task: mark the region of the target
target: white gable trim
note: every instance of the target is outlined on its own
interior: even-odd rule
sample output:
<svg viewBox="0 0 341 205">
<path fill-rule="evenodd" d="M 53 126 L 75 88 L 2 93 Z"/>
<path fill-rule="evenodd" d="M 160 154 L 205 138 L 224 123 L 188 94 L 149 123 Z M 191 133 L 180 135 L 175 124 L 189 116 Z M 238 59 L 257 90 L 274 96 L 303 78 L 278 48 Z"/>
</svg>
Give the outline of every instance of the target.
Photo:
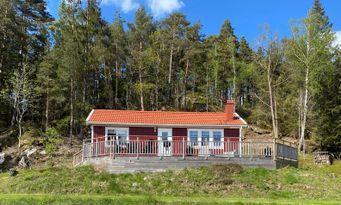
<svg viewBox="0 0 341 205">
<path fill-rule="evenodd" d="M 86 119 L 86 121 L 87 123 L 94 112 L 96 110 L 92 109 L 90 113 Z"/>
</svg>

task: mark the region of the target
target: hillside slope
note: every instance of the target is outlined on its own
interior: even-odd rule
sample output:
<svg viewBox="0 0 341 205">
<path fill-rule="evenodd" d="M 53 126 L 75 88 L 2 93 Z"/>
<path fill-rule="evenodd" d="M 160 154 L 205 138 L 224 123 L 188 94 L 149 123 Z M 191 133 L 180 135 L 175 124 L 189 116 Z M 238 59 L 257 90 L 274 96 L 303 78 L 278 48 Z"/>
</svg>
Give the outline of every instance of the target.
<svg viewBox="0 0 341 205">
<path fill-rule="evenodd" d="M 287 168 L 276 170 L 269 170 L 261 168 L 251 169 L 247 169 L 235 164 L 227 165 L 218 165 L 196 169 L 187 169 L 180 171 L 170 171 L 157 173 L 111 174 L 104 172 L 96 171 L 94 168 L 87 166 L 75 168 L 59 167 L 55 167 L 27 170 L 19 170 L 18 174 L 14 177 L 10 177 L 8 173 L 0 173 L 0 194 L 63 194 L 122 195 L 141 195 L 164 196 L 189 196 L 193 197 L 197 196 L 257 198 L 288 199 L 323 200 L 341 200 L 339 191 L 341 188 L 341 161 L 336 161 L 334 165 L 328 166 L 318 167 L 309 162 L 301 162 L 301 166 L 299 169 L 291 168 Z"/>
</svg>

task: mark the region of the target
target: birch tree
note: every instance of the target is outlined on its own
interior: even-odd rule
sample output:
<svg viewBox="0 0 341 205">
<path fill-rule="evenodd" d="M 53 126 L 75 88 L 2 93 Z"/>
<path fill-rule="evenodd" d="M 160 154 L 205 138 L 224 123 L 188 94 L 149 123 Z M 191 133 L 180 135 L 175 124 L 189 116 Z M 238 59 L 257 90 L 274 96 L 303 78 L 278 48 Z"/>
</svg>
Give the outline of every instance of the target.
<svg viewBox="0 0 341 205">
<path fill-rule="evenodd" d="M 16 69 L 10 81 L 11 86 L 11 90 L 9 92 L 9 98 L 14 110 L 15 114 L 15 120 L 17 124 L 19 132 L 18 138 L 19 142 L 18 146 L 20 150 L 21 145 L 20 141 L 22 134 L 22 125 L 23 119 L 25 115 L 31 107 L 34 99 L 34 84 L 32 78 L 33 69 L 29 68 L 26 63 L 24 63 L 22 68 L 18 69 Z"/>
<path fill-rule="evenodd" d="M 287 55 L 289 58 L 290 65 L 294 67 L 296 71 L 296 75 L 298 76 L 298 85 L 301 84 L 300 96 L 298 96 L 300 102 L 299 105 L 299 132 L 299 149 L 305 153 L 305 138 L 307 134 L 307 122 L 309 119 L 309 114 L 313 105 L 313 101 L 312 100 L 314 95 L 318 89 L 318 79 L 324 69 L 329 69 L 328 67 L 331 63 L 330 55 L 332 42 L 334 37 L 331 31 L 331 27 L 316 9 L 312 9 L 309 13 L 309 16 L 305 19 L 292 27 L 292 32 L 293 38 L 288 43 Z"/>
<path fill-rule="evenodd" d="M 280 65 L 283 60 L 282 49 L 276 37 L 274 37 L 267 31 L 261 38 L 259 42 L 260 48 L 258 55 L 255 56 L 255 61 L 258 65 L 260 69 L 260 73 L 259 86 L 262 96 L 255 94 L 255 95 L 259 100 L 260 102 L 270 109 L 271 116 L 272 128 L 274 138 L 278 138 L 279 136 L 278 113 L 277 108 L 276 91 L 275 86 L 276 88 L 276 82 L 277 76 L 280 71 Z M 266 83 L 266 86 L 263 84 Z"/>
</svg>

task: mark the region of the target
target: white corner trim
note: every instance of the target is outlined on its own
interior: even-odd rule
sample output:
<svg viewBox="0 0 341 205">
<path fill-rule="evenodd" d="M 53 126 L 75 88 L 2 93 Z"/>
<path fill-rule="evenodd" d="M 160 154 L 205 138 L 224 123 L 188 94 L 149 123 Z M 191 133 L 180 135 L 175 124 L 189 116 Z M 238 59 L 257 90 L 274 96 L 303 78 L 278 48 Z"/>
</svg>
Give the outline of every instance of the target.
<svg viewBox="0 0 341 205">
<path fill-rule="evenodd" d="M 94 143 L 94 127 L 95 126 L 91 125 L 91 142 Z"/>
<path fill-rule="evenodd" d="M 248 124 L 243 118 L 242 119 L 238 113 L 234 113 L 245 125 L 249 125 Z"/>
<path fill-rule="evenodd" d="M 86 121 L 87 123 L 95 110 L 93 108 L 86 119 Z"/>
</svg>

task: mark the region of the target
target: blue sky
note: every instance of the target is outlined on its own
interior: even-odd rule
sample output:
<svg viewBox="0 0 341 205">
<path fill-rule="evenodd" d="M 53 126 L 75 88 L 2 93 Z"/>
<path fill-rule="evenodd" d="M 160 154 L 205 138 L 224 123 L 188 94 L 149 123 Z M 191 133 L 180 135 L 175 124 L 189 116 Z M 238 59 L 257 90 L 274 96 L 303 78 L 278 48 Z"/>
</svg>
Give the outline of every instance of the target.
<svg viewBox="0 0 341 205">
<path fill-rule="evenodd" d="M 289 22 L 294 19 L 300 19 L 306 16 L 314 1 L 315 0 L 102 0 L 101 3 L 102 14 L 104 19 L 109 22 L 113 21 L 115 11 L 121 11 L 123 18 L 129 22 L 133 21 L 134 15 L 134 11 L 141 5 L 145 6 L 148 11 L 153 15 L 155 19 L 160 20 L 172 12 L 176 11 L 180 11 L 186 14 L 188 19 L 193 23 L 199 21 L 202 25 L 202 33 L 206 35 L 218 34 L 221 26 L 225 19 L 229 19 L 233 26 L 238 37 L 245 36 L 252 45 L 261 32 L 262 25 L 269 25 L 273 33 L 278 33 L 281 37 L 290 36 L 290 26 Z M 341 43 L 341 0 L 320 0 L 325 8 L 327 14 L 333 24 L 334 31 L 338 31 L 339 39 Z M 60 0 L 47 0 L 49 10 L 55 18 L 58 18 L 58 7 Z"/>
</svg>

